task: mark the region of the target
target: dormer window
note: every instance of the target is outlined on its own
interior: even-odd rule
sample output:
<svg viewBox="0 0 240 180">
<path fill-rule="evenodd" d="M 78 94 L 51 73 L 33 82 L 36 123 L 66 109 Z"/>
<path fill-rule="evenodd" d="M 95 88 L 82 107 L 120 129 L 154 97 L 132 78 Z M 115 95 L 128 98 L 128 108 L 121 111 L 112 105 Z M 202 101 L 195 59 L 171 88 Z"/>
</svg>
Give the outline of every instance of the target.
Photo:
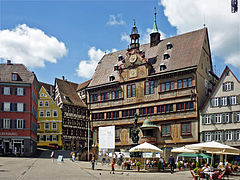
<svg viewBox="0 0 240 180">
<path fill-rule="evenodd" d="M 118 65 L 116 65 L 118 64 L 114 65 L 114 71 L 118 70 Z"/>
<path fill-rule="evenodd" d="M 65 96 L 65 99 L 70 103 L 72 103 L 71 99 L 67 96 Z"/>
<path fill-rule="evenodd" d="M 111 75 L 109 77 L 109 81 L 111 82 L 115 80 L 115 76 Z"/>
<path fill-rule="evenodd" d="M 169 42 L 166 44 L 168 50 L 169 49 L 170 49 L 174 46 Z"/>
<path fill-rule="evenodd" d="M 160 71 L 162 71 L 166 69 L 166 65 L 162 63 L 161 65 L 160 63 Z"/>
<path fill-rule="evenodd" d="M 122 61 L 123 60 L 123 56 L 121 55 L 118 56 L 118 61 Z"/>
<path fill-rule="evenodd" d="M 15 73 L 12 73 L 12 81 L 17 81 L 18 77 L 19 76 Z"/>
<path fill-rule="evenodd" d="M 170 56 L 166 51 L 163 55 L 163 59 L 165 60 L 169 58 L 170 58 Z"/>
</svg>

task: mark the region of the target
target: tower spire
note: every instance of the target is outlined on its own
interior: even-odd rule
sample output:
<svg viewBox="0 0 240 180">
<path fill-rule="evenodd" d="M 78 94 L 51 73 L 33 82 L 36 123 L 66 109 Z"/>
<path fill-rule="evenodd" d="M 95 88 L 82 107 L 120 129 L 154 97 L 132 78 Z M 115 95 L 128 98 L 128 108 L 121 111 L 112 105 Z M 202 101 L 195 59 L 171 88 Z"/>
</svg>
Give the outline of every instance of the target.
<svg viewBox="0 0 240 180">
<path fill-rule="evenodd" d="M 157 15 L 156 11 L 156 7 L 154 7 L 155 12 L 154 13 L 154 23 L 152 33 L 157 32 L 158 32 L 158 30 L 156 20 L 156 13 Z"/>
<path fill-rule="evenodd" d="M 138 33 L 138 28 L 137 30 L 135 19 L 133 20 L 134 24 L 135 25 L 133 25 L 130 37 L 131 38 L 130 49 L 138 49 L 140 45 L 139 40 L 140 35 Z"/>
</svg>

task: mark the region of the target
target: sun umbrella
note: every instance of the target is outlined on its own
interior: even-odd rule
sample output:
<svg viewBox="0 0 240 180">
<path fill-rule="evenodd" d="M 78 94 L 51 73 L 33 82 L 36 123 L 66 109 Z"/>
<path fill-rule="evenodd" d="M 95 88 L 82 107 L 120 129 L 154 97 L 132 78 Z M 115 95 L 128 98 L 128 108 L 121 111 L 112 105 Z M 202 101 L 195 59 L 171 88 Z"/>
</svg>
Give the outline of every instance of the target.
<svg viewBox="0 0 240 180">
<path fill-rule="evenodd" d="M 212 153 L 216 152 L 229 153 L 238 153 L 239 155 L 240 151 L 240 150 L 236 148 L 223 144 L 213 141 L 211 142 L 206 142 L 194 144 L 184 146 L 186 147 L 186 148 L 194 150 L 200 150 L 212 152 Z"/>
<path fill-rule="evenodd" d="M 196 158 L 197 157 L 206 159 L 204 158 L 210 158 L 212 157 L 203 153 L 199 154 L 193 153 L 184 153 L 176 155 L 179 157 L 189 157 Z"/>
<path fill-rule="evenodd" d="M 196 153 L 199 151 L 197 150 L 193 150 L 185 148 L 185 146 L 177 148 L 171 150 L 171 152 L 182 153 Z"/>
<path fill-rule="evenodd" d="M 162 150 L 155 146 L 149 143 L 145 142 L 144 143 L 136 146 L 130 149 L 129 152 L 154 152 L 152 153 L 157 152 L 162 152 Z"/>
</svg>

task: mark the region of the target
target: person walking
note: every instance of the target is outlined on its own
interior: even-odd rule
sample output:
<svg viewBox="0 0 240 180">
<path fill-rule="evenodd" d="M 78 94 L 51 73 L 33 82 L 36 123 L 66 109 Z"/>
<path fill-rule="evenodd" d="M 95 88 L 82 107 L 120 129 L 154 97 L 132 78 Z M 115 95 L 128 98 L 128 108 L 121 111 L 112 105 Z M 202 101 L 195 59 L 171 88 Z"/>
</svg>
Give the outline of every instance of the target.
<svg viewBox="0 0 240 180">
<path fill-rule="evenodd" d="M 55 154 L 53 150 L 51 154 L 52 162 L 54 162 L 54 154 Z"/>
<path fill-rule="evenodd" d="M 170 171 L 172 175 L 174 171 L 174 162 L 175 164 L 174 157 L 171 155 L 170 154 L 169 161 L 168 161 L 170 165 Z"/>
<path fill-rule="evenodd" d="M 111 174 L 114 174 L 114 169 L 115 171 L 114 166 L 114 161 L 112 161 L 111 168 L 112 166 L 112 171 L 113 173 Z"/>
<path fill-rule="evenodd" d="M 95 162 L 95 158 L 93 157 L 91 161 L 92 170 L 94 170 Z"/>
<path fill-rule="evenodd" d="M 72 162 L 76 161 L 75 160 L 75 152 L 72 152 Z"/>
</svg>

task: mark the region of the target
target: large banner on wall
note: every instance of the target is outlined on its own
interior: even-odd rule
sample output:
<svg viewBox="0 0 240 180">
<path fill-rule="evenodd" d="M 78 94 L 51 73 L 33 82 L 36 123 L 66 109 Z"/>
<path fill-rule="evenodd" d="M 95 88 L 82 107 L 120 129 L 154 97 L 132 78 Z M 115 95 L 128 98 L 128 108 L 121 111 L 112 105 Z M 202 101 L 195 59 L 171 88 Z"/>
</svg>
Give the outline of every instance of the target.
<svg viewBox="0 0 240 180">
<path fill-rule="evenodd" d="M 98 134 L 99 136 L 99 149 L 115 149 L 115 126 L 109 126 L 105 127 L 99 127 L 99 132 L 98 130 L 99 134 Z"/>
</svg>

